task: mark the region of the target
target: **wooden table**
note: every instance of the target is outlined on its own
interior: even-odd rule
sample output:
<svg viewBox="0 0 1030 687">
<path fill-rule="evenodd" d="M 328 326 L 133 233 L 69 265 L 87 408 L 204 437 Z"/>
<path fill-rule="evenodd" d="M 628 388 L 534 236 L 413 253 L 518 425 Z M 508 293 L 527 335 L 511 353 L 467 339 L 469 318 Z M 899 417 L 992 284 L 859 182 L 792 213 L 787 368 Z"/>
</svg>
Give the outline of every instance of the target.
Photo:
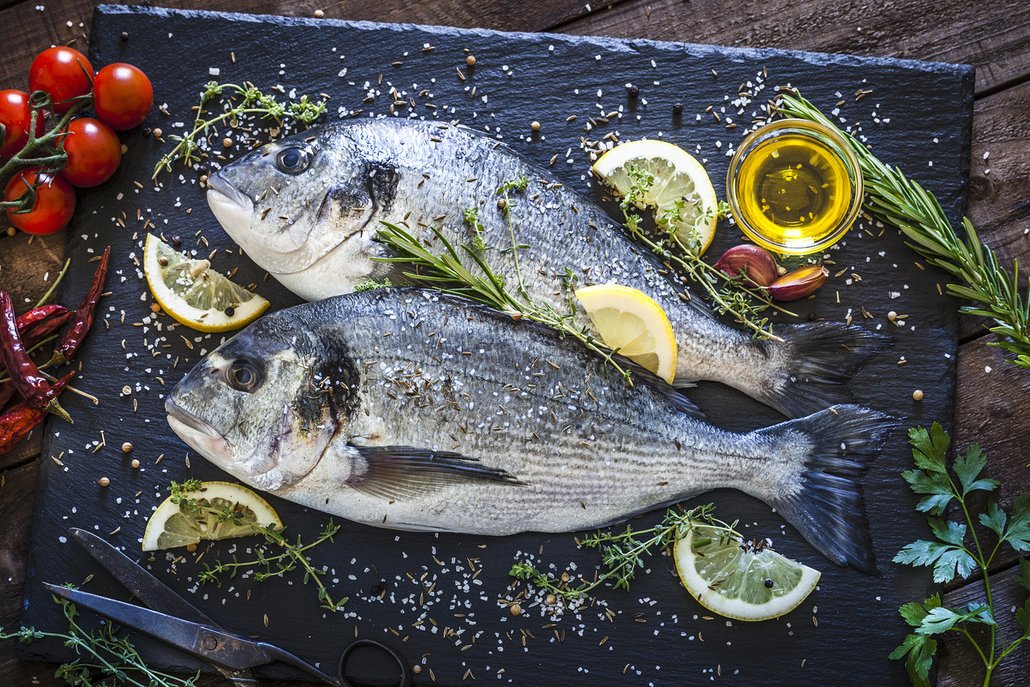
<svg viewBox="0 0 1030 687">
<path fill-rule="evenodd" d="M 970 63 L 977 69 L 968 213 L 983 237 L 1008 263 L 1014 258 L 1030 265 L 1030 4 L 1025 0 L 996 0 L 990 3 L 958 0 L 768 0 L 743 11 L 725 0 L 617 0 L 592 6 L 579 0 L 332 0 L 253 0 L 249 4 L 227 0 L 162 0 L 160 4 L 177 7 L 287 14 L 328 17 L 630 37 L 758 47 L 775 47 Z M 959 353 L 955 442 L 960 449 L 978 442 L 991 456 L 991 474 L 1003 480 L 1003 502 L 1008 503 L 1016 491 L 1030 491 L 1030 424 L 1024 414 L 1029 407 L 1030 374 L 1009 365 L 979 321 L 965 321 Z M 67 44 L 86 50 L 94 0 L 0 0 L 0 87 L 26 89 L 27 69 L 34 55 L 51 44 Z M 39 463 L 38 436 L 0 461 L 0 626 L 15 626 L 19 616 L 28 537 Z M 58 267 L 63 255 L 63 233 L 43 239 L 20 235 L 0 237 L 0 287 L 14 292 L 15 298 L 39 296 L 41 273 Z M 938 685 L 955 687 L 982 684 L 979 658 L 964 644 L 949 638 L 943 649 Z M 9 644 L 0 645 L 0 685 L 56 684 L 51 666 L 17 661 Z M 1003 560 L 994 583 L 998 609 L 1007 609 L 1026 596 L 1015 584 L 1015 558 Z M 995 674 L 994 687 L 1025 685 L 1030 673 L 1030 646 L 1026 646 Z M 947 589 L 947 604 L 958 605 L 982 593 L 979 582 Z M 882 631 L 904 633 L 901 622 Z"/>
</svg>

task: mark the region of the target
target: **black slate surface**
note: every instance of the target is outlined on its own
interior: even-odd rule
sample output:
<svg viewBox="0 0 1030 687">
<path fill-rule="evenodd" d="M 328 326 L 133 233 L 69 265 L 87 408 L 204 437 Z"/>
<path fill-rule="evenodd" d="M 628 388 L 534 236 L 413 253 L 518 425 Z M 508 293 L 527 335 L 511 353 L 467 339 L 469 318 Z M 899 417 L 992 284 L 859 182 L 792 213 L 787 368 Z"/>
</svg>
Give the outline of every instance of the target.
<svg viewBox="0 0 1030 687">
<path fill-rule="evenodd" d="M 971 67 L 830 55 L 619 40 L 103 6 L 95 14 L 90 57 L 95 65 L 127 60 L 147 71 L 168 117 L 155 110 L 145 124 L 172 133 L 189 120 L 201 86 L 211 78 L 330 94 L 330 115 L 389 112 L 391 86 L 415 101 L 415 114 L 487 128 L 543 166 L 557 153 L 553 171 L 561 180 L 595 198 L 580 137 L 596 139 L 616 130 L 623 139 L 662 136 L 703 158 L 721 196 L 730 146 L 738 144 L 755 108 L 772 96 L 773 85 L 790 82 L 826 110 L 857 127 L 884 160 L 898 164 L 937 195 L 952 220 L 958 220 L 965 202 L 973 81 Z M 300 581 L 232 579 L 221 586 L 198 586 L 194 557 L 172 553 L 140 558 L 161 578 L 220 622 L 330 666 L 353 636 L 389 639 L 422 668 L 417 683 L 455 685 L 476 681 L 503 684 L 689 685 L 712 682 L 745 685 L 906 685 L 903 669 L 885 656 L 904 634 L 896 606 L 929 592 L 929 574 L 899 569 L 889 562 L 894 551 L 923 532 L 899 473 L 910 461 L 901 430 L 865 479 L 868 507 L 882 578 L 832 567 L 765 506 L 736 492 L 710 494 L 723 518 L 739 518 L 748 534 L 773 537 L 777 549 L 823 571 L 820 587 L 796 612 L 778 620 L 753 625 L 711 619 L 678 584 L 669 559 L 655 556 L 629 592 L 602 590 L 594 605 L 552 616 L 533 601 L 515 618 L 497 602 L 511 593 L 507 569 L 523 552 L 591 574 L 597 554 L 576 549 L 573 535 L 525 535 L 501 539 L 392 532 L 345 523 L 334 545 L 316 551 L 316 562 L 329 564 L 333 589 L 352 598 L 342 613 L 327 615 Z M 86 259 L 112 244 L 111 273 L 95 330 L 81 353 L 80 386 L 102 399 L 98 408 L 66 394 L 75 425 L 48 424 L 23 622 L 52 630 L 61 627 L 60 615 L 41 586 L 42 581 L 83 583 L 91 591 L 124 597 L 124 592 L 64 536 L 69 525 L 97 531 L 135 556 L 149 512 L 165 496 L 169 479 L 226 477 L 179 442 L 164 423 L 163 393 L 222 339 L 148 320 L 150 300 L 136 265 L 147 222 L 195 247 L 199 231 L 218 251 L 213 264 L 224 272 L 239 264 L 238 282 L 256 282 L 277 308 L 297 300 L 236 252 L 206 208 L 196 172 L 175 170 L 156 190 L 147 181 L 155 161 L 170 148 L 136 130 L 122 136 L 130 151 L 113 181 L 82 195 L 67 248 L 73 263 L 61 301 L 77 301 L 93 269 Z M 956 303 L 937 294 L 943 275 L 919 269 L 895 230 L 863 225 L 830 253 L 836 278 L 799 311 L 841 320 L 847 316 L 895 336 L 896 347 L 868 366 L 854 385 L 856 400 L 913 422 L 951 423 L 955 373 Z M 779 421 L 773 412 L 719 385 L 703 384 L 694 395 L 714 423 L 743 430 Z M 292 532 L 312 538 L 327 516 L 271 498 Z M 196 667 L 191 659 L 141 638 L 142 651 L 156 665 Z M 734 101 L 740 86 L 765 74 L 765 87 L 739 116 Z M 24 649 L 32 657 L 69 658 L 61 644 L 40 642 Z M 247 554 L 251 540 L 214 546 L 205 559 Z M 712 255 L 739 240 L 736 229 L 721 227 Z M 615 111 L 622 117 L 584 132 L 587 117 Z M 903 328 L 886 322 L 889 309 L 905 315 Z M 478 58 L 474 70 L 465 68 L 465 48 Z M 641 89 L 636 103 L 627 98 L 627 82 Z M 540 136 L 528 136 L 533 119 L 542 123 Z M 120 452 L 124 440 L 136 445 L 131 457 Z M 910 399 L 915 388 L 926 390 L 922 404 Z M 704 111 L 711 104 L 723 116 L 720 123 Z M 649 527 L 660 515 L 649 513 L 638 520 Z M 261 675 L 294 675 L 274 666 Z M 95 485 L 101 475 L 112 479 L 107 490 Z M 683 103 L 682 117 L 673 117 L 673 103 Z M 873 91 L 856 103 L 856 89 Z M 860 307 L 876 315 L 865 322 Z"/>
</svg>

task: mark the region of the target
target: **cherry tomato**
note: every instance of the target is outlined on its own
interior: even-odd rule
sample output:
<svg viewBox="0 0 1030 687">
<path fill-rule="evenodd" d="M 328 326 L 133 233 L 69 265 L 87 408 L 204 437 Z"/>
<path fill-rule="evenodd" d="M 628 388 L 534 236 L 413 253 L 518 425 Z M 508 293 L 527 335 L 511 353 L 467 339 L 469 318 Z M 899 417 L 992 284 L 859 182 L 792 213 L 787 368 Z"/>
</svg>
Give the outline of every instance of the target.
<svg viewBox="0 0 1030 687">
<path fill-rule="evenodd" d="M 64 149 L 67 156 L 66 166 L 61 170 L 61 175 L 75 186 L 83 188 L 97 186 L 110 178 L 118 167 L 121 157 L 121 144 L 116 133 L 104 123 L 96 119 L 88 118 L 76 118 L 69 123 L 64 141 Z"/>
<path fill-rule="evenodd" d="M 150 110 L 153 100 L 153 90 L 149 78 L 139 69 L 131 65 L 123 63 L 113 63 L 101 69 L 94 80 L 94 109 L 98 118 L 117 131 L 127 130 L 137 126 L 143 122 Z"/>
<path fill-rule="evenodd" d="M 31 110 L 28 93 L 18 90 L 1 90 L 0 95 L 0 122 L 5 128 L 5 136 L 0 151 L 0 159 L 9 158 L 19 151 L 28 142 L 28 133 L 31 123 Z M 42 135 L 44 130 L 44 120 L 41 113 L 37 116 L 36 129 L 36 136 Z"/>
<path fill-rule="evenodd" d="M 78 51 L 68 47 L 58 46 L 43 51 L 34 59 L 29 72 L 30 91 L 41 90 L 48 92 L 52 96 L 54 110 L 58 113 L 64 113 L 74 104 L 71 99 L 87 94 L 91 91 L 94 72 L 92 66 L 86 57 Z"/>
<path fill-rule="evenodd" d="M 38 177 L 42 182 L 36 189 L 36 203 L 30 211 L 20 214 L 15 212 L 16 208 L 6 208 L 8 220 L 16 227 L 29 234 L 51 234 L 62 228 L 71 220 L 76 204 L 74 188 L 64 178 L 44 173 L 38 168 L 29 168 L 21 171 L 13 177 L 7 185 L 4 192 L 4 201 L 16 201 L 28 192 L 26 185 L 32 186 Z"/>
</svg>

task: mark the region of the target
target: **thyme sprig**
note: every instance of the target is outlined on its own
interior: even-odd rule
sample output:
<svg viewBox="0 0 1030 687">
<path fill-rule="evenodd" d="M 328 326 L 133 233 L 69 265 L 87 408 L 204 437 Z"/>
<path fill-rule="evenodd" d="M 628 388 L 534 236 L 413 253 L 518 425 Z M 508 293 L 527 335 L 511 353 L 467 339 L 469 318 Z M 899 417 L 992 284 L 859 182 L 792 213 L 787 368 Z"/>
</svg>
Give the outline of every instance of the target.
<svg viewBox="0 0 1030 687">
<path fill-rule="evenodd" d="M 234 555 L 231 561 L 225 562 L 217 560 L 213 563 L 204 562 L 205 567 L 197 576 L 201 583 L 220 583 L 225 576 L 231 579 L 244 572 L 253 571 L 253 579 L 259 583 L 273 577 L 284 577 L 291 572 L 298 569 L 303 571 L 302 584 L 312 583 L 317 590 L 317 596 L 321 606 L 332 611 L 338 611 L 347 603 L 349 597 L 334 598 L 325 584 L 323 577 L 328 574 L 325 566 L 316 566 L 307 555 L 311 550 L 326 542 L 332 542 L 341 527 L 331 520 L 324 525 L 318 537 L 312 542 L 305 544 L 299 535 L 293 542 L 284 535 L 285 529 L 272 526 L 263 526 L 247 520 L 243 511 L 227 506 L 216 506 L 202 496 L 200 480 L 191 479 L 181 483 L 171 482 L 171 499 L 184 513 L 214 516 L 219 523 L 229 522 L 238 527 L 251 529 L 254 535 L 263 535 L 266 544 L 255 547 L 254 558 L 247 560 L 240 560 Z"/>
<path fill-rule="evenodd" d="M 879 160 L 862 142 L 838 127 L 815 106 L 796 92 L 781 92 L 774 104 L 775 109 L 784 115 L 815 121 L 836 131 L 847 143 L 858 158 L 867 192 L 863 207 L 873 217 L 902 231 L 909 246 L 932 264 L 962 281 L 946 286 L 949 294 L 974 302 L 959 309 L 965 314 L 990 318 L 996 323 L 988 329 L 1000 339 L 990 343 L 1014 354 L 1013 364 L 1030 370 L 1030 277 L 1026 281 L 1027 288 L 1022 294 L 1018 261 L 1013 261 L 1011 273 L 1001 267 L 994 252 L 981 242 L 973 225 L 967 217 L 962 218 L 963 238 L 952 226 L 937 199 L 916 182 L 906 177 L 902 171 Z"/>
<path fill-rule="evenodd" d="M 991 583 L 990 566 L 1003 545 L 1021 554 L 1030 553 L 1030 493 L 1017 496 L 1009 513 L 999 506 L 995 494 L 1000 482 L 982 475 L 988 459 L 977 445 L 949 461 L 950 436 L 935 422 L 929 430 L 919 427 L 910 429 L 909 436 L 915 467 L 901 474 L 914 492 L 923 497 L 915 508 L 926 514 L 934 539 L 915 541 L 903 547 L 894 558 L 894 562 L 915 567 L 932 567 L 934 583 L 947 583 L 958 577 L 966 579 L 977 570 L 981 573 L 986 603 L 974 602 L 963 608 L 945 608 L 938 593 L 921 602 L 911 602 L 900 607 L 899 613 L 913 630 L 890 655 L 891 660 L 904 660 L 912 684 L 918 687 L 930 687 L 929 675 L 938 647 L 937 637 L 950 633 L 962 635 L 969 641 L 984 665 L 983 687 L 987 687 L 997 666 L 1022 644 L 1030 641 L 1030 598 L 1014 613 L 1021 633 L 1007 644 L 996 617 L 1005 610 L 996 606 Z M 1017 582 L 1030 593 L 1030 561 L 1021 558 Z M 985 647 L 970 631 L 976 625 L 989 627 L 989 641 Z M 989 495 L 984 508 L 974 517 L 973 504 L 977 492 Z M 945 517 L 949 506 L 962 513 L 959 521 Z M 986 536 L 995 540 L 992 547 Z M 979 534 L 977 524 L 985 528 Z"/>
<path fill-rule="evenodd" d="M 707 536 L 713 534 L 736 540 L 743 539 L 735 530 L 736 523 L 728 524 L 714 517 L 714 504 L 708 503 L 683 512 L 669 508 L 660 524 L 643 530 L 635 530 L 628 524 L 623 531 L 598 531 L 579 540 L 580 546 L 599 550 L 603 559 L 592 580 L 574 579 L 567 574 L 557 578 L 526 561 L 519 561 L 513 564 L 509 572 L 510 576 L 567 599 L 574 599 L 584 597 L 600 586 L 609 583 L 616 589 L 629 590 L 638 570 L 645 568 L 645 558 L 657 551 L 663 551 L 685 536 L 690 529 L 703 525 Z"/>
<path fill-rule="evenodd" d="M 47 638 L 60 640 L 78 656 L 76 660 L 59 665 L 54 676 L 75 687 L 109 687 L 113 685 L 126 685 L 134 687 L 197 687 L 200 677 L 200 672 L 190 677 L 181 677 L 153 669 L 146 664 L 131 641 L 117 634 L 114 626 L 107 621 L 98 630 L 88 631 L 81 627 L 76 620 L 78 613 L 76 606 L 67 600 L 56 596 L 52 599 L 60 605 L 68 625 L 67 632 L 46 632 L 30 627 L 23 627 L 11 632 L 5 632 L 0 627 L 0 640 L 16 640 L 27 643 Z"/>
<path fill-rule="evenodd" d="M 281 102 L 273 94 L 265 93 L 249 82 L 238 84 L 209 81 L 201 92 L 199 104 L 195 106 L 196 114 L 191 130 L 183 135 L 170 135 L 169 140 L 176 142 L 175 147 L 156 164 L 151 179 L 156 179 L 162 170 L 171 172 L 173 162 L 181 162 L 183 166 L 190 167 L 201 161 L 206 153 L 200 142 L 205 139 L 212 128 L 224 122 L 234 129 L 243 117 L 251 116 L 270 121 L 278 126 L 291 121 L 306 127 L 312 124 L 327 112 L 326 102 L 327 96 L 322 95 L 316 100 L 307 95 L 301 95 L 298 99 Z M 221 101 L 223 111 L 206 117 L 208 107 L 215 101 Z"/>
<path fill-rule="evenodd" d="M 633 238 L 656 254 L 660 260 L 677 268 L 706 293 L 718 313 L 731 316 L 735 321 L 751 330 L 755 337 L 783 341 L 775 333 L 765 313 L 770 308 L 793 317 L 797 315 L 772 301 L 766 288 L 726 274 L 704 261 L 700 254 L 700 241 L 695 229 L 685 236 L 682 230 L 680 219 L 688 201 L 681 199 L 670 208 L 656 209 L 654 230 L 650 231 L 645 227 L 642 217 L 635 212 L 655 182 L 655 175 L 631 165 L 626 171 L 632 181 L 629 189 L 621 198 L 619 204 L 627 230 Z M 728 206 L 722 201 L 716 211 L 721 216 L 728 212 Z"/>
<path fill-rule="evenodd" d="M 406 280 L 481 303 L 519 319 L 525 318 L 540 323 L 581 342 L 590 350 L 600 355 L 632 385 L 631 373 L 613 356 L 618 352 L 609 348 L 587 328 L 575 323 L 576 307 L 572 294 L 576 281 L 576 275 L 568 270 L 563 279 L 568 300 L 565 308 L 558 310 L 551 305 L 535 302 L 526 289 L 519 261 L 519 252 L 528 246 L 519 243 L 511 212 L 518 204 L 511 192 L 523 193 L 527 187 L 529 179 L 521 178 L 503 183 L 497 192 L 501 196 L 499 204 L 508 229 L 517 285 L 514 289 L 508 287 L 506 280 L 491 267 L 483 238 L 484 228 L 474 208 L 464 211 L 464 221 L 474 235 L 470 243 L 453 245 L 437 227 L 429 227 L 444 249 L 439 253 L 432 251 L 406 229 L 384 221 L 378 232 L 378 239 L 384 242 L 394 255 L 376 259 L 381 262 L 399 264 L 406 268 L 402 275 Z"/>
</svg>

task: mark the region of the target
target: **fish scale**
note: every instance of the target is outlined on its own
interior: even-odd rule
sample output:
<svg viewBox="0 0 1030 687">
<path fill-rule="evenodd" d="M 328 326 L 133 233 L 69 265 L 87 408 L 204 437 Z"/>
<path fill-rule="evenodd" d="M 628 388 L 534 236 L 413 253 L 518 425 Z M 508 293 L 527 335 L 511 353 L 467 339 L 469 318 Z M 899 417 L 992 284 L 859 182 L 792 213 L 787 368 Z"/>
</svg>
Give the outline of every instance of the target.
<svg viewBox="0 0 1030 687">
<path fill-rule="evenodd" d="M 845 383 L 870 355 L 883 348 L 883 338 L 859 327 L 827 322 L 777 326 L 778 340 L 759 341 L 718 319 L 691 294 L 683 280 L 632 241 L 601 207 L 558 182 L 548 170 L 537 168 L 500 141 L 462 126 L 396 118 L 372 118 L 335 122 L 321 129 L 265 146 L 215 173 L 210 179 L 209 204 L 224 228 L 256 262 L 301 297 L 315 299 L 349 292 L 371 278 L 404 284 L 406 267 L 376 261 L 391 254 L 375 237 L 382 222 L 403 226 L 438 254 L 445 250 L 434 229 L 454 246 L 472 245 L 476 235 L 463 216 L 474 208 L 482 225 L 483 257 L 516 298 L 571 315 L 576 326 L 591 328 L 589 318 L 572 298 L 572 287 L 613 282 L 638 289 L 654 299 L 669 317 L 678 347 L 676 383 L 707 379 L 732 386 L 792 417 L 813 412 L 850 397 Z M 508 190 L 504 210 L 497 190 L 521 178 L 527 182 L 525 191 Z M 283 155 L 304 160 L 304 170 L 281 171 Z"/>
<path fill-rule="evenodd" d="M 560 532 L 600 527 L 707 490 L 726 487 L 742 490 L 771 504 L 836 562 L 869 567 L 868 538 L 857 480 L 896 423 L 875 411 L 848 405 L 746 434 L 728 432 L 681 411 L 674 389 L 657 381 L 632 385 L 606 359 L 536 323 L 514 319 L 465 300 L 418 289 L 381 289 L 302 305 L 266 316 L 214 351 L 178 384 L 166 402 L 172 428 L 202 455 L 249 484 L 297 502 L 367 524 L 394 528 L 503 535 L 526 531 Z M 252 368 L 246 379 L 263 381 L 243 388 L 233 382 L 233 370 L 242 365 Z"/>
</svg>

